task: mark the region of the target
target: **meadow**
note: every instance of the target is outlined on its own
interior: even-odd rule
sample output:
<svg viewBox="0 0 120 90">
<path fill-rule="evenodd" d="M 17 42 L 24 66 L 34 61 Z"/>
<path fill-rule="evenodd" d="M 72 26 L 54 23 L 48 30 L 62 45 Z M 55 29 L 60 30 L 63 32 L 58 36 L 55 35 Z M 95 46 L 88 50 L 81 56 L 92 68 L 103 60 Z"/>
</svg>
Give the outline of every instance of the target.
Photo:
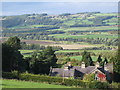
<svg viewBox="0 0 120 90">
<path fill-rule="evenodd" d="M 73 59 L 81 61 L 82 60 L 82 56 L 72 56 L 68 58 Z M 93 61 L 97 61 L 97 58 L 99 57 L 95 56 L 91 56 L 91 57 Z"/>
<path fill-rule="evenodd" d="M 117 30 L 119 28 L 116 26 L 100 26 L 96 27 L 93 26 L 89 27 L 73 27 L 67 28 L 53 29 L 54 30 L 68 31 L 93 31 L 104 30 L 102 31 L 109 30 Z M 49 30 L 47 31 L 51 31 L 53 30 Z"/>
<path fill-rule="evenodd" d="M 118 36 L 117 35 L 103 34 L 88 34 L 80 35 L 76 35 L 62 34 L 56 34 L 52 35 L 48 35 L 50 36 L 54 36 L 56 38 L 71 38 L 75 39 L 86 38 L 107 38 L 111 39 L 118 38 Z"/>
<path fill-rule="evenodd" d="M 46 83 L 41 83 L 29 81 L 25 81 L 10 79 L 3 79 L 2 82 L 2 88 L 71 88 L 71 87 L 59 85 L 48 84 Z"/>
</svg>

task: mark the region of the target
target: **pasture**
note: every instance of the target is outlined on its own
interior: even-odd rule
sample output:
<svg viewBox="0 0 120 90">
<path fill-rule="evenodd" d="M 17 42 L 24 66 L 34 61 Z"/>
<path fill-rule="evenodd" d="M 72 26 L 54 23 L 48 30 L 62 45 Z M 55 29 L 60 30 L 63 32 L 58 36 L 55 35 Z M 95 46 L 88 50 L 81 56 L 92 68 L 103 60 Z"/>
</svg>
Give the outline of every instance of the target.
<svg viewBox="0 0 120 90">
<path fill-rule="evenodd" d="M 99 27 L 93 27 L 92 25 L 91 27 L 71 27 L 71 28 L 64 28 L 64 29 L 60 29 L 60 30 L 63 30 L 63 31 L 93 31 L 94 30 L 94 31 L 97 31 L 97 30 L 103 30 L 104 31 L 104 30 L 117 30 L 118 28 L 117 26 L 99 26 Z M 58 30 L 59 30 L 59 29 Z"/>
<path fill-rule="evenodd" d="M 56 85 L 44 83 L 33 82 L 31 81 L 27 81 L 13 80 L 7 79 L 3 79 L 2 82 L 2 88 L 71 88 L 69 87 L 60 85 Z"/>
<path fill-rule="evenodd" d="M 81 61 L 82 60 L 82 56 L 73 56 L 69 57 L 71 59 L 75 59 Z M 98 56 L 91 56 L 91 57 L 93 61 L 97 61 Z M 102 59 L 103 60 L 104 60 L 103 56 Z"/>
<path fill-rule="evenodd" d="M 114 35 L 106 34 L 88 34 L 80 35 L 76 35 L 62 34 L 56 34 L 52 35 L 48 35 L 50 36 L 54 36 L 56 38 L 71 38 L 75 39 L 86 38 L 107 38 L 111 39 L 118 38 L 118 35 Z"/>
<path fill-rule="evenodd" d="M 115 50 L 86 50 L 89 52 L 100 53 L 105 52 L 105 53 L 109 52 L 113 52 L 113 53 L 117 51 Z M 61 53 L 74 52 L 83 52 L 85 50 L 58 50 L 60 51 L 56 51 L 56 53 Z"/>
</svg>

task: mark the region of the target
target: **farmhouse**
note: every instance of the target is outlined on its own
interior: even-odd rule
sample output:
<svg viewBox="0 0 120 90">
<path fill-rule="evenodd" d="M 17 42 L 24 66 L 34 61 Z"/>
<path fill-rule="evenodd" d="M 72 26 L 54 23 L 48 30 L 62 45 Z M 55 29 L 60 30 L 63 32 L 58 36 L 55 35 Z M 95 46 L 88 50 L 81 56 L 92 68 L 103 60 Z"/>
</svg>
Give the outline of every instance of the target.
<svg viewBox="0 0 120 90">
<path fill-rule="evenodd" d="M 98 62 L 97 62 L 95 66 L 91 66 L 85 67 L 85 63 L 83 61 L 81 65 L 82 66 L 72 66 L 70 61 L 69 63 L 68 61 L 67 66 L 66 64 L 64 68 L 52 68 L 50 72 L 50 75 L 53 76 L 58 76 L 66 78 L 73 77 L 75 79 L 79 78 L 83 79 L 85 75 L 93 74 L 94 72 L 95 76 L 94 78 L 95 80 L 104 81 L 109 80 L 110 81 L 112 77 L 111 78 L 112 73 L 111 75 L 112 71 L 113 73 L 112 69 L 113 71 L 112 64 L 105 64 L 104 67 L 101 67 Z"/>
</svg>

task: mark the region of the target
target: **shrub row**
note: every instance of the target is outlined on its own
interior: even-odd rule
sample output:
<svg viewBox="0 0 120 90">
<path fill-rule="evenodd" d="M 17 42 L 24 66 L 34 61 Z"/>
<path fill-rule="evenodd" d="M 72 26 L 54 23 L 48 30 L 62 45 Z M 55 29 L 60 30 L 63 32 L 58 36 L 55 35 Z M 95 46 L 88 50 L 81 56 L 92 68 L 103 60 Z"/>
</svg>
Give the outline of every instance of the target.
<svg viewBox="0 0 120 90">
<path fill-rule="evenodd" d="M 19 78 L 21 80 L 30 81 L 39 82 L 43 82 L 51 84 L 57 84 L 61 85 L 72 86 L 86 88 L 99 88 L 100 89 L 109 88 L 109 84 L 105 82 L 100 82 L 96 81 L 92 82 L 87 82 L 77 79 L 68 79 L 64 78 L 64 81 L 62 77 L 55 77 L 44 75 L 38 75 L 26 73 L 23 73 L 18 76 L 17 72 L 4 72 L 3 74 L 3 78 L 12 79 L 18 79 Z"/>
<path fill-rule="evenodd" d="M 13 79 L 18 79 L 18 72 L 16 71 L 12 71 L 14 72 L 2 72 L 2 78 Z"/>
<path fill-rule="evenodd" d="M 44 75 L 40 75 L 28 74 L 24 74 L 26 73 L 22 74 L 18 77 L 22 80 L 30 81 L 41 82 L 46 82 L 50 84 L 56 84 L 70 86 L 82 87 L 86 87 L 86 83 L 80 80 L 74 79 L 64 79 L 64 81 L 62 77 L 55 77 Z"/>
</svg>

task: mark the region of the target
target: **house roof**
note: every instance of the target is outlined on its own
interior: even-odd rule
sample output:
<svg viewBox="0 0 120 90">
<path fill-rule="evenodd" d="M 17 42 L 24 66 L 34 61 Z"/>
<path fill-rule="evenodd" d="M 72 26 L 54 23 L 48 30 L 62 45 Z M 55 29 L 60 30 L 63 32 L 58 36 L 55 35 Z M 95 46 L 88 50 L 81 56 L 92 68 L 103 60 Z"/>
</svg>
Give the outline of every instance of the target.
<svg viewBox="0 0 120 90">
<path fill-rule="evenodd" d="M 65 77 L 69 77 L 72 76 L 70 77 L 74 76 L 74 73 L 75 69 L 72 69 L 66 70 L 62 68 L 53 68 L 51 74 L 52 76 L 56 76 L 57 75 L 63 77 L 63 76 Z"/>
<path fill-rule="evenodd" d="M 97 67 L 94 66 L 89 66 L 85 68 L 81 68 L 81 66 L 74 66 L 73 68 L 81 72 L 86 74 L 89 73 Z"/>
<path fill-rule="evenodd" d="M 113 73 L 113 63 L 108 63 L 106 66 L 109 72 Z"/>
<path fill-rule="evenodd" d="M 74 74 L 76 70 L 84 74 L 89 74 L 95 72 L 96 70 L 101 72 L 101 73 L 105 74 L 107 72 L 101 67 L 97 68 L 96 66 L 89 66 L 85 68 L 81 68 L 81 66 L 73 66 L 69 69 L 57 68 L 53 68 L 51 72 L 51 75 L 54 76 L 58 75 L 59 76 L 64 77 L 62 76 L 67 77 L 74 76 Z M 109 64 L 108 66 L 110 67 Z"/>
</svg>

